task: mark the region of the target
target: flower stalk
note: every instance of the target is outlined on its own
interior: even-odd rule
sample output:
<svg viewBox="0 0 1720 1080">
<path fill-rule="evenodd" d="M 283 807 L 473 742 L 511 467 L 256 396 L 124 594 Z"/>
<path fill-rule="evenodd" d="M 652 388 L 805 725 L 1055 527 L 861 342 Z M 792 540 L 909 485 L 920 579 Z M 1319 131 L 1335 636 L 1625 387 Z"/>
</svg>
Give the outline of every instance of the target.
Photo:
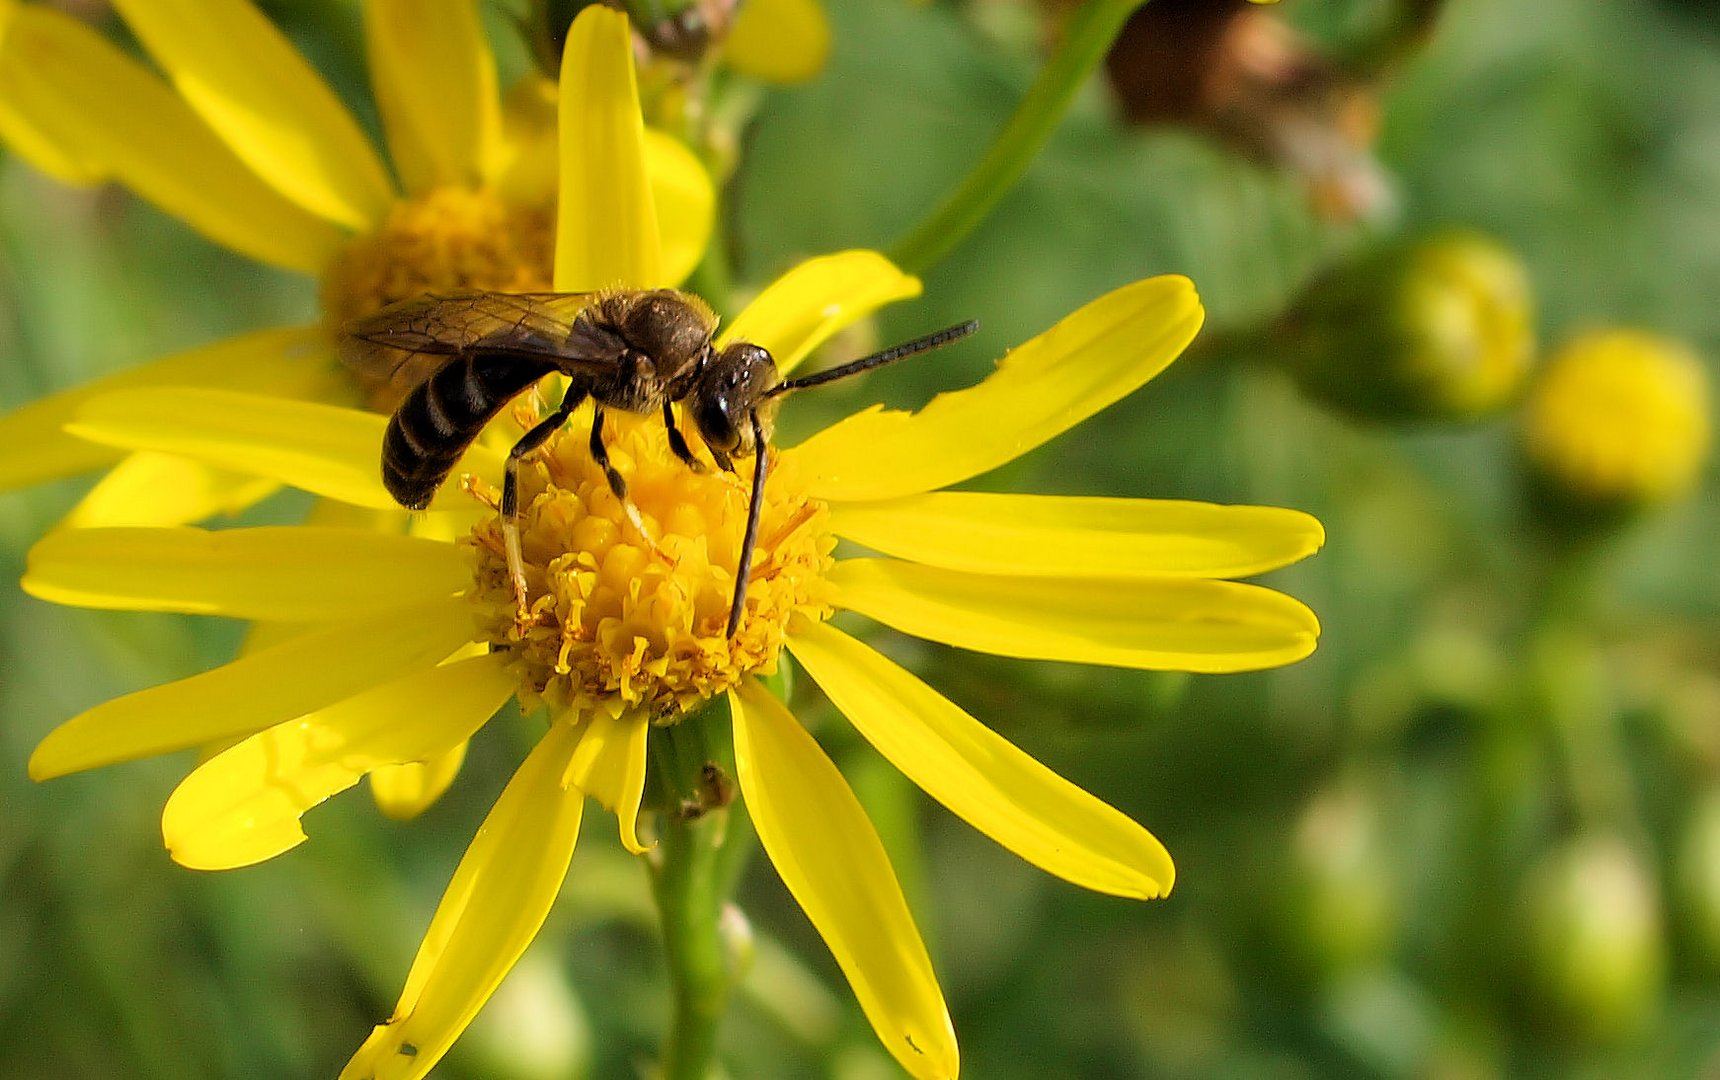
<svg viewBox="0 0 1720 1080">
<path fill-rule="evenodd" d="M 1013 187 L 1059 125 L 1073 99 L 1105 56 L 1129 15 L 1139 6 L 1139 0 L 1087 0 L 1070 20 L 1061 41 L 999 136 L 950 195 L 895 244 L 888 254 L 896 264 L 910 273 L 921 274 L 938 263 L 981 223 L 1000 200 Z"/>
<path fill-rule="evenodd" d="M 658 845 L 648 858 L 653 892 L 659 911 L 674 1000 L 673 1015 L 660 1063 L 662 1080 L 706 1080 L 715 1055 L 719 1026 L 733 991 L 744 974 L 744 957 L 735 947 L 724 917 L 734 885 L 752 845 L 746 815 L 731 813 L 734 769 L 732 734 L 722 706 L 708 706 L 677 724 L 652 730 L 650 752 L 660 820 Z"/>
</svg>

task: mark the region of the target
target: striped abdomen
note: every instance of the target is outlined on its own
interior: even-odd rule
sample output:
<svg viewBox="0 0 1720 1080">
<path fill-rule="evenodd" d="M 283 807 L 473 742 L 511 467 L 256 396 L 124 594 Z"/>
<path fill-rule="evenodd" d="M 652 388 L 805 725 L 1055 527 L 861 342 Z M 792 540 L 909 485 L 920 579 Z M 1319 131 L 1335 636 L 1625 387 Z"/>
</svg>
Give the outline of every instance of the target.
<svg viewBox="0 0 1720 1080">
<path fill-rule="evenodd" d="M 486 425 L 511 399 L 557 368 L 551 361 L 482 353 L 452 359 L 409 393 L 396 410 L 387 427 L 382 450 L 382 478 L 390 494 L 405 507 L 416 510 L 425 508 L 464 452 Z"/>
</svg>

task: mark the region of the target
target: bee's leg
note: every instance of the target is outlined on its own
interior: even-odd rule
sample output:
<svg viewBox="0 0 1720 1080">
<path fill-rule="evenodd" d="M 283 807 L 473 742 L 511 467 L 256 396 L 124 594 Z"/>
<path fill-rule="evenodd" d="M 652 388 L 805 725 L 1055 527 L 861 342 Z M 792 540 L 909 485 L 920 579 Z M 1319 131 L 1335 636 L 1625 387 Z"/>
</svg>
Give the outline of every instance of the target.
<svg viewBox="0 0 1720 1080">
<path fill-rule="evenodd" d="M 705 465 L 694 456 L 684 436 L 676 424 L 672 404 L 669 400 L 665 399 L 662 407 L 664 423 L 671 451 L 695 473 L 704 473 Z"/>
<path fill-rule="evenodd" d="M 571 413 L 585 397 L 584 391 L 570 387 L 555 411 L 530 429 L 511 449 L 505 463 L 500 510 L 508 571 L 515 595 L 518 619 L 523 623 L 529 618 L 529 607 L 518 521 L 518 471 L 521 460 L 537 449 L 565 424 Z"/>
<path fill-rule="evenodd" d="M 660 547 L 647 528 L 641 514 L 629 497 L 625 480 L 611 462 L 603 438 L 604 410 L 600 404 L 594 407 L 589 446 L 593 461 L 604 471 L 610 489 L 620 503 L 629 520 L 652 554 L 662 561 L 672 565 L 675 560 Z"/>
<path fill-rule="evenodd" d="M 624 503 L 628 503 L 627 488 L 625 480 L 611 462 L 604 442 L 603 431 L 605 415 L 602 405 L 596 405 L 594 409 L 589 441 L 589 449 L 594 462 L 603 470 L 610 488 L 615 497 Z"/>
<path fill-rule="evenodd" d="M 743 612 L 745 597 L 754 557 L 761 517 L 764 490 L 768 469 L 768 447 L 762 424 L 755 410 L 750 417 L 755 449 L 754 473 L 748 508 L 748 514 L 736 574 L 735 586 L 725 635 L 732 638 L 737 630 Z"/>
</svg>

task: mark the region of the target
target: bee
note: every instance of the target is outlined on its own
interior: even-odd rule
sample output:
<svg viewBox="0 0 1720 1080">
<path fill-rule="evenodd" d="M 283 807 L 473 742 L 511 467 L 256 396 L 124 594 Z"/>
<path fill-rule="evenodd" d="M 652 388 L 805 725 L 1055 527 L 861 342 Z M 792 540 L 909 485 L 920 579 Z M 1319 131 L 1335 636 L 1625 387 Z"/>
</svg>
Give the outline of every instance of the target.
<svg viewBox="0 0 1720 1080">
<path fill-rule="evenodd" d="M 809 376 L 783 381 L 768 350 L 743 340 L 715 347 L 716 316 L 698 297 L 672 289 L 572 293 L 463 292 L 411 298 L 345 324 L 340 334 L 340 356 L 355 372 L 385 381 L 404 395 L 386 428 L 381 454 L 382 480 L 394 499 L 407 509 L 423 510 L 481 431 L 511 400 L 555 372 L 567 376 L 567 391 L 553 411 L 524 434 L 507 455 L 499 510 L 510 576 L 522 619 L 528 607 L 518 524 L 518 471 L 522 460 L 545 443 L 587 398 L 594 402 L 588 450 L 636 528 L 653 543 L 628 497 L 626 481 L 610 461 L 603 436 L 606 409 L 645 415 L 660 411 L 671 451 L 693 471 L 705 470 L 676 423 L 674 405 L 682 404 L 711 459 L 725 472 L 736 473 L 735 458 L 753 457 L 750 497 L 726 632 L 732 638 L 740 623 L 757 538 L 775 405 L 788 392 L 825 384 L 949 344 L 976 331 L 977 321 L 962 323 Z"/>
</svg>

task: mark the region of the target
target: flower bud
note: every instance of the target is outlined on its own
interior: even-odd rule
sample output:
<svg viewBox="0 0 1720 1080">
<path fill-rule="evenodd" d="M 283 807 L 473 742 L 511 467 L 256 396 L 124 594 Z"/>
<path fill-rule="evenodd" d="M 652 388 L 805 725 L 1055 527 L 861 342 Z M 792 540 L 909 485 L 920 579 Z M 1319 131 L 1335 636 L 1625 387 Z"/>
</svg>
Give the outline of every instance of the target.
<svg viewBox="0 0 1720 1080">
<path fill-rule="evenodd" d="M 1676 902 L 1682 936 L 1689 948 L 1682 953 L 1709 973 L 1720 970 L 1720 788 L 1712 788 L 1701 796 L 1686 826 L 1674 863 Z"/>
<path fill-rule="evenodd" d="M 1629 845 L 1615 835 L 1593 834 L 1577 838 L 1546 855 L 1529 876 L 1527 884 L 1528 943 L 1532 986 L 1549 1019 L 1568 1031 L 1597 1040 L 1617 1039 L 1640 1030 L 1658 1008 L 1667 964 L 1658 887 Z"/>
<path fill-rule="evenodd" d="M 1397 927 L 1398 895 L 1388 856 L 1380 810 L 1370 786 L 1352 778 L 1317 794 L 1302 812 L 1291 840 L 1289 871 L 1283 892 L 1285 921 L 1290 944 L 1309 973 L 1326 980 L 1374 961 L 1389 949 Z"/>
<path fill-rule="evenodd" d="M 548 950 L 527 951 L 496 990 L 491 1007 L 479 1013 L 461 1047 L 475 1064 L 474 1074 L 505 1080 L 557 1080 L 562 1077 L 589 1075 L 593 1053 L 593 1036 L 588 1012 L 560 965 L 548 958 Z"/>
<path fill-rule="evenodd" d="M 1530 365 L 1534 345 L 1531 290 L 1523 266 L 1512 252 L 1483 235 L 1452 231 L 1389 247 L 1338 267 L 1311 283 L 1282 324 L 1282 361 L 1307 394 L 1357 419 L 1391 422 L 1474 419 L 1499 410 L 1514 401 Z"/>
<path fill-rule="evenodd" d="M 1699 358 L 1678 342 L 1626 328 L 1592 331 L 1569 342 L 1550 360 L 1527 400 L 1523 421 L 1524 449 L 1538 493 L 1551 511 L 1588 516 L 1626 512 L 1680 498 L 1695 486 L 1709 445 L 1710 431 L 1707 377 Z"/>
</svg>

